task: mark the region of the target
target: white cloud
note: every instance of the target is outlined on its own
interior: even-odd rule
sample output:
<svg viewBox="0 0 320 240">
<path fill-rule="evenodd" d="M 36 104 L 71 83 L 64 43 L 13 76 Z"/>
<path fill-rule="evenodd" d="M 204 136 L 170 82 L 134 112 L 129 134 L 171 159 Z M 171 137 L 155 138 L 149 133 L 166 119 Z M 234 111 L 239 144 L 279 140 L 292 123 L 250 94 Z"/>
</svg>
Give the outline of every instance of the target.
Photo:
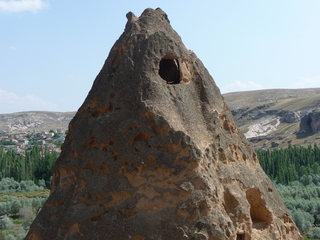
<svg viewBox="0 0 320 240">
<path fill-rule="evenodd" d="M 264 89 L 264 87 L 263 86 L 252 81 L 244 82 L 242 82 L 238 80 L 236 80 L 236 81 L 221 88 L 221 92 L 224 93 L 231 92 L 246 91 L 255 90 Z"/>
<path fill-rule="evenodd" d="M 36 96 L 30 95 L 28 95 L 24 97 L 19 97 L 17 94 L 10 92 L 5 91 L 0 89 L 0 114 L 7 113 L 19 112 L 24 111 L 58 111 L 58 107 L 57 105 L 43 100 Z"/>
<path fill-rule="evenodd" d="M 9 0 L 5 1 L 1 0 L 0 3 L 0 10 L 6 12 L 22 12 L 29 11 L 33 13 L 37 13 L 36 12 L 45 8 L 49 6 L 49 4 L 41 0 L 18 0 L 20 1 L 14 0 Z"/>
<path fill-rule="evenodd" d="M 320 86 L 320 75 L 317 76 L 313 78 L 298 77 L 298 81 L 292 83 L 290 87 L 293 88 L 319 88 Z"/>
</svg>

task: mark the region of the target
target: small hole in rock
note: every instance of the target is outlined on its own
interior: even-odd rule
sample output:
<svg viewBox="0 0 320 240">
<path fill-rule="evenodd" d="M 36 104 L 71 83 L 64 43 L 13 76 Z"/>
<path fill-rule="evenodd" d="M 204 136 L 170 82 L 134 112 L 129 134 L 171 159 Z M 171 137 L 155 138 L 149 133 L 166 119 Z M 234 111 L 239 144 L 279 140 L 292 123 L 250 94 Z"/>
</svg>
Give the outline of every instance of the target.
<svg viewBox="0 0 320 240">
<path fill-rule="evenodd" d="M 237 238 L 235 239 L 240 240 L 245 240 L 244 234 L 237 234 Z"/>
<path fill-rule="evenodd" d="M 180 72 L 179 63 L 177 59 L 173 59 L 163 58 L 160 62 L 159 75 L 160 75 L 162 79 L 166 80 L 168 84 L 179 84 L 180 82 Z"/>
</svg>

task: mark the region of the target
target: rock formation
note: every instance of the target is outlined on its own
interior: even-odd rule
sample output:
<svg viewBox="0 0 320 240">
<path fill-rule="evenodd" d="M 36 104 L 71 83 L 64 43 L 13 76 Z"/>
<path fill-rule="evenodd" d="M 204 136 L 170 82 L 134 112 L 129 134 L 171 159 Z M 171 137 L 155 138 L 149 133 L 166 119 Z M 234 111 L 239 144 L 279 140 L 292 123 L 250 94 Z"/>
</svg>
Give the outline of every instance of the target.
<svg viewBox="0 0 320 240">
<path fill-rule="evenodd" d="M 292 123 L 299 122 L 301 118 L 300 113 L 300 112 L 287 111 L 283 111 L 282 116 L 280 120 L 281 122 Z"/>
<path fill-rule="evenodd" d="M 53 168 L 53 178 L 50 196 L 32 225 L 26 239 L 42 240 L 49 239 L 131 240 L 228 239 L 291 239 L 302 239 L 275 188 L 260 166 L 256 155 L 236 126 L 232 116 L 213 80 L 201 62 L 192 51 L 186 49 L 177 33 L 171 28 L 167 15 L 160 9 L 146 9 L 138 19 L 132 12 L 127 14 L 128 21 L 125 30 L 113 47 L 101 71 L 97 77 L 86 99 L 69 125 L 69 131 L 60 156 Z"/>
<path fill-rule="evenodd" d="M 307 114 L 303 117 L 301 118 L 300 127 L 299 131 L 300 133 L 304 131 L 309 131 L 313 133 L 316 133 L 320 131 L 320 112 L 318 111 L 314 111 L 312 112 Z"/>
</svg>

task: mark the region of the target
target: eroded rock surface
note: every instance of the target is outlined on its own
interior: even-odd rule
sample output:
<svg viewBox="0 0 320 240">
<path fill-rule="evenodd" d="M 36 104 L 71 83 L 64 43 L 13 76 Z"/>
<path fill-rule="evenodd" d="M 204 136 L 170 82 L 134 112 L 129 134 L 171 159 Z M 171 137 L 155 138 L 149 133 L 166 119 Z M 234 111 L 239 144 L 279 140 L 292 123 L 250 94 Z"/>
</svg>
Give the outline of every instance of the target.
<svg viewBox="0 0 320 240">
<path fill-rule="evenodd" d="M 320 112 L 318 111 L 314 111 L 310 113 L 309 113 L 302 118 L 301 119 L 299 132 L 305 131 L 311 131 L 312 133 L 316 133 L 320 131 Z"/>
<path fill-rule="evenodd" d="M 281 122 L 292 123 L 299 122 L 301 119 L 300 112 L 284 111 L 284 112 L 280 120 Z"/>
<path fill-rule="evenodd" d="M 62 152 L 53 169 L 53 179 L 50 197 L 33 223 L 26 239 L 51 239 L 130 240 L 227 239 L 302 239 L 297 229 L 273 185 L 261 168 L 256 155 L 238 129 L 215 83 L 201 62 L 194 53 L 186 49 L 177 33 L 171 28 L 167 15 L 160 9 L 146 9 L 138 19 L 133 13 L 127 14 L 128 21 L 124 32 L 112 48 L 105 63 L 85 101 L 70 124 L 68 133 Z"/>
</svg>

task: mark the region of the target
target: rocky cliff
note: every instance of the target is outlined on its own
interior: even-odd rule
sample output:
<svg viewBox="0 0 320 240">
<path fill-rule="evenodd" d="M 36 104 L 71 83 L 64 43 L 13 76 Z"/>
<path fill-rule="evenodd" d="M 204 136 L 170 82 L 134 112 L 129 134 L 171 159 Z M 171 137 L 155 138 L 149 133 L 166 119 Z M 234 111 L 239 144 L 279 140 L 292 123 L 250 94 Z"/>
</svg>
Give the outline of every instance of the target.
<svg viewBox="0 0 320 240">
<path fill-rule="evenodd" d="M 302 239 L 297 229 L 273 185 L 261 168 L 256 155 L 238 129 L 229 110 L 212 78 L 196 55 L 185 48 L 179 35 L 171 28 L 167 15 L 160 9 L 146 9 L 139 18 L 132 13 L 127 14 L 128 21 L 124 32 L 112 48 L 103 68 L 97 77 L 86 99 L 69 125 L 69 131 L 61 154 L 53 168 L 53 178 L 50 196 L 32 225 L 26 239 L 70 239 L 88 239 L 92 240 L 111 239 L 118 240 L 177 239 L 208 239 L 212 240 L 237 239 Z"/>
<path fill-rule="evenodd" d="M 306 114 L 302 119 L 301 117 L 300 127 L 299 131 L 301 132 L 305 131 L 309 131 L 313 133 L 319 133 L 320 129 L 320 112 L 318 111 L 313 111 L 313 112 Z"/>
</svg>

